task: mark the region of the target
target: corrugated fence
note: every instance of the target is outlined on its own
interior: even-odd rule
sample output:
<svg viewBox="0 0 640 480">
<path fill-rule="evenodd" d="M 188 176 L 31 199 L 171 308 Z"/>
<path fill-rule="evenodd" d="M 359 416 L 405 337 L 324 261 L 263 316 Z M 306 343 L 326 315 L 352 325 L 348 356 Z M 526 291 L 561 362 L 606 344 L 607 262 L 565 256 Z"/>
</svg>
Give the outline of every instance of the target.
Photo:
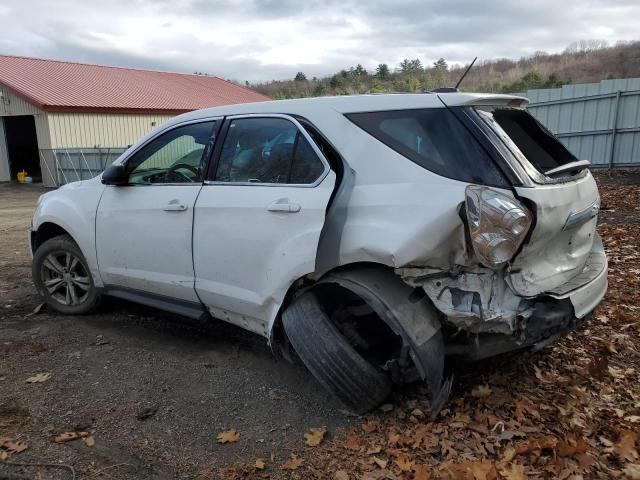
<svg viewBox="0 0 640 480">
<path fill-rule="evenodd" d="M 577 158 L 589 160 L 596 167 L 619 167 L 640 165 L 640 77 L 630 79 L 604 80 L 598 83 L 567 85 L 560 88 L 530 90 L 523 94 L 530 99 L 529 111 L 534 116 L 561 140 Z"/>
</svg>

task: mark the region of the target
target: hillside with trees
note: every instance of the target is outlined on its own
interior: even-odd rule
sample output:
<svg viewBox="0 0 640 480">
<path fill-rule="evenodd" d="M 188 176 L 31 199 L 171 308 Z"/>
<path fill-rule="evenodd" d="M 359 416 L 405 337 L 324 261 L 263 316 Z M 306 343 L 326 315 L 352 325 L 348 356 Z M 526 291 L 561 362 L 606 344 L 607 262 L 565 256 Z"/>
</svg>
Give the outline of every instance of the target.
<svg viewBox="0 0 640 480">
<path fill-rule="evenodd" d="M 459 88 L 464 91 L 499 92 L 504 93 L 519 92 L 534 88 L 552 88 L 571 83 L 597 82 L 603 79 L 640 77 L 640 41 L 618 43 L 610 47 L 606 42 L 595 40 L 584 40 L 570 44 L 562 53 L 552 54 L 540 51 L 518 60 L 505 59 L 479 60 Z M 417 92 L 455 85 L 467 66 L 449 64 L 443 57 L 430 65 L 424 65 L 419 58 L 405 59 L 397 65 L 380 64 L 371 72 L 358 64 L 323 78 L 308 78 L 304 72 L 298 72 L 292 80 L 280 80 L 246 85 L 273 98 L 278 99 L 333 95 L 396 92 Z"/>
</svg>

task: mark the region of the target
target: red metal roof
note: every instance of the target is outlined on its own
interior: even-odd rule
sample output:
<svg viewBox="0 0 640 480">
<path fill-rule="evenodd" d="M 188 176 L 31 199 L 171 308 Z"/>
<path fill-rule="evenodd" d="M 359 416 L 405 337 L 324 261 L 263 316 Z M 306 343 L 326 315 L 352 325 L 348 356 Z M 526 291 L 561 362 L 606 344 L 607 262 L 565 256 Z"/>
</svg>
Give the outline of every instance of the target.
<svg viewBox="0 0 640 480">
<path fill-rule="evenodd" d="M 45 111 L 159 113 L 179 113 L 213 106 L 269 100 L 269 97 L 217 77 L 77 63 L 26 57 L 0 55 L 0 82 L 30 103 Z"/>
</svg>

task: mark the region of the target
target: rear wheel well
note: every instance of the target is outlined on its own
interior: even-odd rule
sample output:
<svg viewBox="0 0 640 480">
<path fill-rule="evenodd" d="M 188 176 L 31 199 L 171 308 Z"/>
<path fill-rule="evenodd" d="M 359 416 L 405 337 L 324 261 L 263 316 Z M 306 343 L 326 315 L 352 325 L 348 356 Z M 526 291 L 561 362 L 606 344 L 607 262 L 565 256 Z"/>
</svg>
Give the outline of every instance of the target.
<svg viewBox="0 0 640 480">
<path fill-rule="evenodd" d="M 39 246 L 43 244 L 46 241 L 52 238 L 63 235 L 67 235 L 72 238 L 70 234 L 63 228 L 56 224 L 51 222 L 44 222 L 33 235 L 32 240 L 32 253 L 35 253 Z"/>
<path fill-rule="evenodd" d="M 385 265 L 365 262 L 340 266 L 328 272 L 315 282 L 305 278 L 300 279 L 292 284 L 286 296 L 271 333 L 271 344 L 273 349 L 291 361 L 295 356 L 282 325 L 281 317 L 282 313 L 294 299 L 308 291 L 313 291 L 318 299 L 322 308 L 332 320 L 335 325 L 358 353 L 372 363 L 381 366 L 388 362 L 396 359 L 407 352 L 403 352 L 403 338 L 368 305 L 367 300 L 345 286 L 336 283 L 322 282 L 323 278 L 335 273 L 353 271 L 361 268 L 374 266 L 378 268 L 393 271 L 391 267 Z"/>
</svg>

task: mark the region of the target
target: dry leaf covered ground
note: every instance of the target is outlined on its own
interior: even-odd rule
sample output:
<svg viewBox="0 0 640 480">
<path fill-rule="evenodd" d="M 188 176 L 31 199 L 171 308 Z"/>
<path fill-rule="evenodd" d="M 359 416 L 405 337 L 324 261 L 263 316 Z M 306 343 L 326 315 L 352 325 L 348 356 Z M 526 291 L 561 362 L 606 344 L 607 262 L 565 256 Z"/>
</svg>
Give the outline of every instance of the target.
<svg viewBox="0 0 640 480">
<path fill-rule="evenodd" d="M 24 253 L 24 233 L 36 193 L 21 202 L 0 188 L 0 456 L 0 475 L 43 473 L 41 478 L 68 478 L 69 470 L 44 467 L 10 467 L 11 462 L 73 465 L 79 478 L 324 479 L 347 480 L 401 479 L 405 480 L 446 479 L 640 478 L 638 439 L 640 422 L 640 171 L 597 173 L 603 204 L 599 227 L 610 261 L 609 294 L 585 327 L 543 351 L 517 353 L 471 365 L 452 365 L 456 379 L 450 402 L 435 423 L 428 419 L 429 405 L 423 388 L 417 385 L 396 392 L 382 411 L 354 420 L 340 411 L 342 407 L 322 392 L 303 369 L 274 361 L 260 340 L 226 326 L 211 330 L 126 304 L 107 305 L 98 314 L 79 319 L 45 313 L 27 316 L 39 302 L 28 280 L 28 258 Z M 56 443 L 57 436 L 75 434 L 79 439 Z"/>
</svg>

